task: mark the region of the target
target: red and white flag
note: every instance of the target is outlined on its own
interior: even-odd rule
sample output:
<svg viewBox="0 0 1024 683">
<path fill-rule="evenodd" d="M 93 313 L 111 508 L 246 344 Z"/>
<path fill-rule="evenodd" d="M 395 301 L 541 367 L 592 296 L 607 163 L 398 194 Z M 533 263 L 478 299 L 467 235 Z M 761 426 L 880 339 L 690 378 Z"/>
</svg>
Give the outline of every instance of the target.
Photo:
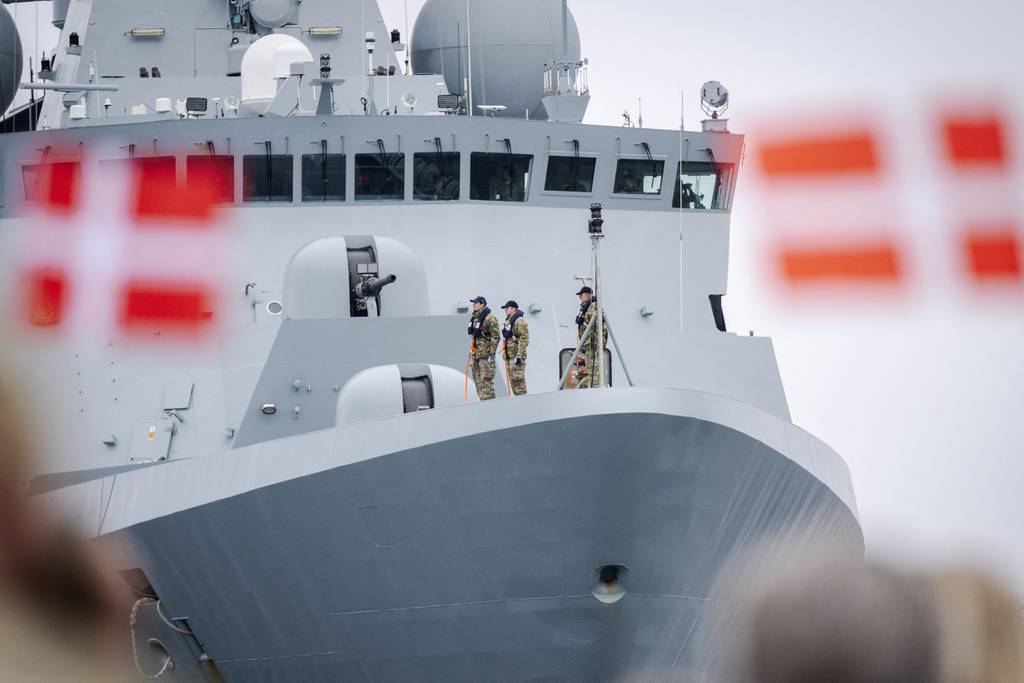
<svg viewBox="0 0 1024 683">
<path fill-rule="evenodd" d="M 76 156 L 51 153 L 49 160 L 26 170 L 26 186 L 37 210 L 18 235 L 14 267 L 22 319 L 31 329 L 56 330 L 57 336 L 69 335 L 76 340 L 164 340 L 195 341 L 208 335 L 217 327 L 217 313 L 222 307 L 227 243 L 224 226 L 213 206 L 213 184 L 190 175 L 188 186 L 177 181 L 176 158 L 169 156 L 100 162 L 92 167 Z"/>
<path fill-rule="evenodd" d="M 1019 298 L 1024 292 L 1022 215 L 1019 191 L 1018 141 L 1010 127 L 1010 106 L 972 102 L 969 109 L 920 103 L 798 115 L 756 125 L 750 132 L 747 168 L 762 250 L 767 255 L 768 271 L 786 298 L 823 297 L 830 301 L 875 295 L 893 299 L 922 293 L 962 296 L 995 288 Z"/>
</svg>

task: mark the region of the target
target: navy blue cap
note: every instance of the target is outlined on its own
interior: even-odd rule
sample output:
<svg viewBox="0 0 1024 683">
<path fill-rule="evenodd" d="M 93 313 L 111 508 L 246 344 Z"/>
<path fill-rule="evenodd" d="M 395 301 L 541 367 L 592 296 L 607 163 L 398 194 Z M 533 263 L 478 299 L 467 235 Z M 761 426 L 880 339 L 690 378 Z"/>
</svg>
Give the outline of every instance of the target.
<svg viewBox="0 0 1024 683">
<path fill-rule="evenodd" d="M 584 293 L 588 293 L 593 294 L 593 291 L 591 287 L 587 286 L 583 286 L 576 294 L 578 296 L 583 294 Z"/>
<path fill-rule="evenodd" d="M 506 308 L 512 307 L 518 309 L 519 307 L 518 303 L 516 301 L 512 300 L 508 300 L 502 307 L 503 309 Z"/>
<path fill-rule="evenodd" d="M 485 305 L 487 304 L 487 301 L 485 297 L 482 296 L 478 296 L 470 300 L 473 303 L 479 303 Z"/>
</svg>

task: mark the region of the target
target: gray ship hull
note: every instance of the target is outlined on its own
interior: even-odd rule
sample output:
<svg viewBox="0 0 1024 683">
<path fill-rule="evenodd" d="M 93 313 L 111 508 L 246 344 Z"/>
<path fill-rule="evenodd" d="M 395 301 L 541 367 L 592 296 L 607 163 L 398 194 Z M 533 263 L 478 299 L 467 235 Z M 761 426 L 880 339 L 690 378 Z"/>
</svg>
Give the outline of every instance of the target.
<svg viewBox="0 0 1024 683">
<path fill-rule="evenodd" d="M 171 632 L 151 610 L 143 612 L 137 638 L 158 637 L 175 656 L 174 678 L 204 680 L 214 667 L 228 681 L 348 681 L 677 680 L 702 664 L 692 634 L 709 604 L 713 582 L 727 555 L 776 532 L 801 530 L 808 544 L 835 540 L 863 544 L 845 466 L 827 446 L 787 422 L 728 399 L 680 390 L 610 389 L 542 395 L 433 411 L 331 430 L 131 472 L 130 502 L 111 494 L 106 503 L 104 542 L 119 542 L 152 582 L 168 617 L 187 617 L 196 638 Z M 629 593 L 615 605 L 600 604 L 590 593 L 593 570 L 603 564 L 622 564 L 630 569 Z M 245 491 L 204 502 L 229 470 Z M 86 482 L 52 494 L 72 498 L 103 482 Z M 459 437 L 437 442 L 435 434 L 456 424 Z M 144 651 L 142 668 L 157 669 L 160 661 Z M 151 518 L 132 523 L 118 508 Z M 214 664 L 199 663 L 204 651 Z"/>
</svg>

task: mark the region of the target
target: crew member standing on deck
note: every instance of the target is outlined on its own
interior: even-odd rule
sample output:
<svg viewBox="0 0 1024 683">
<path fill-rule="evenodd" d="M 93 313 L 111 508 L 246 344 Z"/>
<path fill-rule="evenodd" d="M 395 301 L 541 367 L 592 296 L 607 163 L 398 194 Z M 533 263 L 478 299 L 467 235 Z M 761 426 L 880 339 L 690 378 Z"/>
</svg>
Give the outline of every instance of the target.
<svg viewBox="0 0 1024 683">
<path fill-rule="evenodd" d="M 503 353 L 511 389 L 514 395 L 525 395 L 527 391 L 525 376 L 525 367 L 529 337 L 528 325 L 522 312 L 514 300 L 509 300 L 503 307 L 506 317 L 502 333 L 504 340 Z"/>
<path fill-rule="evenodd" d="M 580 299 L 581 304 L 576 320 L 581 353 L 584 359 L 584 372 L 578 374 L 579 382 L 577 388 L 596 388 L 602 386 L 601 377 L 601 367 L 603 359 L 603 351 L 607 346 L 608 330 L 605 326 L 603 330 L 603 343 L 598 343 L 595 317 L 598 309 L 598 305 L 591 286 L 583 286 L 577 293 Z"/>
<path fill-rule="evenodd" d="M 472 373 L 479 400 L 495 399 L 494 381 L 496 368 L 495 357 L 501 335 L 499 323 L 488 307 L 485 297 L 479 296 L 472 300 L 473 312 L 467 333 L 472 337 L 471 348 L 471 357 Z"/>
</svg>

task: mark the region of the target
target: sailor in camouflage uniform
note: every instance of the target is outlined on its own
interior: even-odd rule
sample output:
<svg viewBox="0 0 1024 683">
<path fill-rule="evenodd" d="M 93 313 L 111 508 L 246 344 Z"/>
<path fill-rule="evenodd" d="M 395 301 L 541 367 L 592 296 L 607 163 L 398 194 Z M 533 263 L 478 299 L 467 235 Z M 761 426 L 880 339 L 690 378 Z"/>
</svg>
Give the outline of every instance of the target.
<svg viewBox="0 0 1024 683">
<path fill-rule="evenodd" d="M 607 348 L 608 332 L 607 325 L 603 330 L 603 344 L 599 346 L 597 340 L 597 322 L 595 322 L 581 345 L 581 352 L 585 363 L 577 368 L 578 388 L 594 388 L 602 386 L 601 381 L 601 366 L 604 354 L 603 350 Z M 579 340 L 598 311 L 596 299 L 593 295 L 593 290 L 588 286 L 583 286 L 577 293 L 580 299 L 581 305 L 576 320 Z"/>
<path fill-rule="evenodd" d="M 471 348 L 471 359 L 472 373 L 479 400 L 489 400 L 495 398 L 494 378 L 496 369 L 495 356 L 501 336 L 499 323 L 488 307 L 485 297 L 479 296 L 472 299 L 473 313 L 467 333 L 472 337 Z"/>
<path fill-rule="evenodd" d="M 529 334 L 528 325 L 523 313 L 514 300 L 509 300 L 503 307 L 506 317 L 502 333 L 504 340 L 503 353 L 511 389 L 514 395 L 520 396 L 527 393 L 525 374 L 527 351 L 529 340 Z"/>
</svg>

